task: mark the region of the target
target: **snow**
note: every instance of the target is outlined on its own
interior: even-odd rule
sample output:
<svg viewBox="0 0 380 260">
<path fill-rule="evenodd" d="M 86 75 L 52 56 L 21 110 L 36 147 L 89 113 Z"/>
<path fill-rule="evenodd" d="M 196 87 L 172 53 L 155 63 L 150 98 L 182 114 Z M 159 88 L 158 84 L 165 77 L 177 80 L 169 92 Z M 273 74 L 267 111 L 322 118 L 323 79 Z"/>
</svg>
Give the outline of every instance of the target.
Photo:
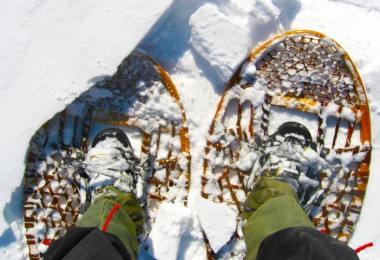
<svg viewBox="0 0 380 260">
<path fill-rule="evenodd" d="M 227 82 L 237 67 L 241 62 L 241 57 L 244 57 L 247 53 L 249 45 L 249 30 L 246 28 L 235 24 L 226 16 L 220 12 L 215 5 L 207 4 L 198 9 L 189 19 L 189 24 L 191 31 L 190 43 L 199 54 L 215 68 L 223 80 Z M 235 39 L 242 39 L 238 41 Z"/>
<path fill-rule="evenodd" d="M 91 89 L 88 94 L 89 95 L 94 98 L 99 98 L 112 97 L 113 95 L 111 91 L 104 89 L 102 89 L 95 87 Z"/>
<path fill-rule="evenodd" d="M 202 228 L 205 234 L 209 241 L 211 247 L 214 252 L 218 252 L 220 248 L 226 244 L 234 233 L 236 229 L 236 217 L 237 213 L 235 212 L 225 204 L 221 203 L 217 204 L 213 202 L 202 198 L 198 198 L 195 203 L 196 204 L 195 209 L 198 215 L 199 220 Z"/>
<path fill-rule="evenodd" d="M 182 235 L 190 232 L 189 229 L 192 217 L 192 213 L 190 209 L 180 205 L 169 203 L 162 203 L 158 211 L 155 224 L 146 241 L 141 247 L 144 251 L 158 259 L 176 259 L 180 246 Z"/>
<path fill-rule="evenodd" d="M 127 171 L 134 171 L 134 166 L 133 153 L 130 147 L 125 147 L 118 141 L 114 138 L 109 137 L 104 140 L 100 141 L 97 145 L 89 150 L 83 163 L 86 167 L 86 171 L 90 177 L 89 187 L 96 189 L 112 184 L 117 188 L 125 192 L 130 192 L 134 190 L 133 183 L 134 181 L 132 175 L 124 173 Z"/>
<path fill-rule="evenodd" d="M 120 63 L 137 45 L 151 55 L 166 69 L 177 88 L 183 103 L 188 121 L 192 158 L 192 176 L 189 209 L 163 206 L 160 210 L 172 213 L 152 238 L 152 245 L 166 240 L 165 232 L 176 246 L 158 248 L 171 250 L 164 253 L 179 259 L 206 259 L 205 252 L 198 221 L 207 219 L 200 216 L 205 209 L 199 211 L 200 176 L 203 171 L 203 152 L 209 127 L 226 82 L 238 64 L 244 59 L 251 49 L 279 33 L 293 29 L 307 29 L 320 31 L 337 40 L 347 51 L 356 64 L 364 82 L 371 107 L 373 158 L 380 157 L 380 111 L 379 107 L 380 89 L 377 85 L 380 79 L 380 37 L 376 34 L 380 21 L 380 1 L 340 0 L 333 1 L 325 0 L 314 1 L 298 0 L 285 1 L 277 0 L 230 0 L 222 1 L 200 0 L 167 0 L 144 2 L 135 0 L 89 1 L 48 2 L 15 0 L 3 3 L 0 13 L 2 18 L 0 26 L 0 68 L 2 75 L 0 82 L 0 148 L 0 176 L 4 178 L 0 185 L 0 250 L 2 258 L 21 259 L 25 257 L 22 230 L 22 181 L 26 148 L 31 137 L 40 126 L 96 82 L 108 75 L 112 75 Z M 380 161 L 372 159 L 371 173 L 360 219 L 349 245 L 355 248 L 368 242 L 374 242 L 375 246 L 362 251 L 359 255 L 361 259 L 376 259 L 380 253 L 380 205 L 376 199 L 379 194 L 380 176 L 376 171 L 380 166 Z M 232 223 L 228 222 L 228 230 L 221 231 L 221 239 L 212 240 L 214 250 L 223 245 L 232 231 Z M 351 121 L 357 116 L 347 111 L 342 111 L 346 120 Z M 166 232 L 163 227 L 174 223 L 176 227 Z M 311 120 L 304 124 L 309 127 L 315 124 L 315 120 Z M 208 236 L 213 237 L 215 227 L 208 231 Z M 108 97 L 110 93 L 92 93 Z M 254 73 L 254 68 L 247 67 L 247 71 Z M 337 112 L 332 106 L 330 115 Z M 247 92 L 247 99 L 255 98 Z M 155 249 L 154 256 L 161 259 Z M 152 109 L 157 112 L 157 107 L 152 104 Z M 248 167 L 242 160 L 241 167 Z M 219 210 L 211 206 L 209 210 Z"/>
</svg>

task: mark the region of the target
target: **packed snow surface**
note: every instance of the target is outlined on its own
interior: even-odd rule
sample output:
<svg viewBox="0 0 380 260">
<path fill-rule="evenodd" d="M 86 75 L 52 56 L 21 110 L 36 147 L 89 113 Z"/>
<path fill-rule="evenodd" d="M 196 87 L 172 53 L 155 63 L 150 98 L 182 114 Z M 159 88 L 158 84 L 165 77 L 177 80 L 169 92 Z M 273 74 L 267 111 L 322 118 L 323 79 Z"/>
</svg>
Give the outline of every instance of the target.
<svg viewBox="0 0 380 260">
<path fill-rule="evenodd" d="M 162 203 L 157 214 L 155 224 L 146 241 L 142 246 L 150 255 L 158 259 L 176 259 L 179 252 L 182 235 L 189 232 L 190 224 L 192 220 L 192 214 L 191 210 L 183 206 L 169 203 Z"/>
<path fill-rule="evenodd" d="M 320 31 L 338 41 L 347 51 L 356 64 L 365 85 L 371 109 L 372 137 L 372 155 L 371 172 L 361 216 L 349 245 L 355 248 L 369 242 L 374 242 L 375 246 L 362 251 L 358 256 L 362 259 L 377 259 L 380 254 L 380 207 L 378 202 L 380 177 L 376 170 L 380 167 L 379 157 L 380 89 L 377 85 L 380 80 L 380 37 L 376 34 L 380 21 L 380 1 L 338 0 L 334 1 L 324 0 L 317 1 L 295 0 L 286 1 L 270 0 L 230 0 L 222 1 L 200 0 L 164 0 L 142 4 L 136 0 L 126 2 L 121 0 L 103 1 L 70 1 L 66 3 L 16 0 L 4 3 L 0 11 L 1 16 L 0 67 L 2 75 L 0 82 L 1 125 L 0 130 L 0 174 L 3 178 L 0 187 L 0 258 L 21 259 L 26 258 L 22 216 L 22 194 L 25 153 L 30 138 L 40 126 L 95 83 L 114 73 L 118 65 L 137 45 L 158 61 L 168 72 L 179 92 L 188 121 L 192 158 L 192 178 L 188 209 L 163 204 L 158 213 L 155 231 L 150 234 L 153 248 L 149 253 L 160 259 L 163 253 L 178 259 L 206 259 L 200 224 L 212 238 L 212 245 L 215 250 L 224 244 L 232 231 L 232 222 L 219 230 L 215 227 L 208 229 L 209 223 L 204 216 L 205 212 L 216 213 L 220 209 L 213 207 L 202 207 L 202 200 L 198 206 L 204 147 L 210 124 L 226 83 L 238 65 L 251 50 L 275 35 L 292 29 L 307 29 Z M 346 121 L 352 121 L 355 115 L 348 111 L 341 111 Z M 254 67 L 244 67 L 247 75 L 256 73 Z M 96 91 L 91 94 L 107 97 L 112 93 Z M 162 246 L 166 239 L 173 243 L 169 246 Z M 335 107 L 330 107 L 330 114 L 336 113 Z M 246 98 L 253 99 L 252 94 L 247 93 Z M 44 232 L 37 227 L 37 234 Z M 242 162 L 241 167 L 250 167 Z M 172 225 L 169 231 L 165 225 Z"/>
<path fill-rule="evenodd" d="M 202 198 L 198 198 L 195 203 L 195 209 L 198 215 L 201 226 L 209 240 L 210 245 L 213 251 L 216 252 L 229 241 L 236 229 L 236 217 L 237 213 L 224 204 L 218 204 L 208 200 Z"/>
<path fill-rule="evenodd" d="M 191 33 L 190 43 L 199 54 L 215 68 L 224 81 L 227 81 L 240 63 L 242 58 L 246 55 L 249 48 L 249 31 L 246 27 L 242 27 L 234 23 L 225 15 L 218 11 L 217 7 L 213 5 L 207 4 L 198 9 L 195 13 L 191 15 L 189 22 Z M 225 52 L 228 48 L 229 52 Z M 241 39 L 238 41 L 235 39 Z"/>
</svg>

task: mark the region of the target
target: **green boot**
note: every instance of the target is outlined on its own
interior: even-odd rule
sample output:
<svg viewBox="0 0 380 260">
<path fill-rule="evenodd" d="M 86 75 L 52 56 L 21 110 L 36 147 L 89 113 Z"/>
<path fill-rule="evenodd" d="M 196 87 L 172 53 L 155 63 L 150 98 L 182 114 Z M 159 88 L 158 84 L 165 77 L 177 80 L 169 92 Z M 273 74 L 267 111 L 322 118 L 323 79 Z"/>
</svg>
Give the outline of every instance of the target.
<svg viewBox="0 0 380 260">
<path fill-rule="evenodd" d="M 97 227 L 101 230 L 116 235 L 120 239 L 134 260 L 137 258 L 138 250 L 138 236 L 143 233 L 144 219 L 143 211 L 135 198 L 136 178 L 134 171 L 136 162 L 130 141 L 124 132 L 119 129 L 113 128 L 102 130 L 95 138 L 83 164 L 85 166 L 84 171 L 87 175 L 88 182 L 87 189 L 92 194 L 87 196 L 93 198 L 91 204 L 80 220 L 77 222 L 77 226 L 86 227 Z"/>
<path fill-rule="evenodd" d="M 287 122 L 280 126 L 276 132 L 270 136 L 263 146 L 265 150 L 263 155 L 259 160 L 261 167 L 259 174 L 261 177 L 254 186 L 244 205 L 243 218 L 247 221 L 243 231 L 246 243 L 246 253 L 247 259 L 255 259 L 261 242 L 268 236 L 285 228 L 301 226 L 314 227 L 314 226 L 302 208 L 300 204 L 299 198 L 302 198 L 301 204 L 305 205 L 319 186 L 319 174 L 321 167 L 324 167 L 324 161 L 317 153 L 309 130 L 302 124 L 295 122 Z M 312 163 L 312 159 L 318 160 L 318 163 Z M 308 157 L 304 156 L 306 151 L 308 152 Z"/>
<path fill-rule="evenodd" d="M 301 207 L 300 207 L 296 193 L 286 182 L 278 180 L 273 180 L 265 178 L 261 178 L 254 186 L 252 193 L 248 197 L 244 206 L 243 219 L 247 220 L 246 224 L 243 230 L 246 244 L 246 253 L 247 259 L 256 259 L 257 252 L 262 241 L 268 236 L 278 231 L 288 227 L 304 226 L 309 227 L 314 227 L 314 226 Z"/>
<path fill-rule="evenodd" d="M 144 218 L 143 211 L 139 204 L 137 203 L 134 195 L 130 193 L 125 193 L 120 191 L 113 186 L 109 185 L 101 189 L 97 192 L 98 197 L 94 201 L 76 225 L 83 227 L 98 227 L 100 230 L 117 235 L 127 249 L 131 256 L 137 259 L 138 249 L 138 237 L 143 231 Z M 110 217 L 111 211 L 114 211 L 113 215 Z M 109 223 L 107 220 L 110 219 Z"/>
</svg>

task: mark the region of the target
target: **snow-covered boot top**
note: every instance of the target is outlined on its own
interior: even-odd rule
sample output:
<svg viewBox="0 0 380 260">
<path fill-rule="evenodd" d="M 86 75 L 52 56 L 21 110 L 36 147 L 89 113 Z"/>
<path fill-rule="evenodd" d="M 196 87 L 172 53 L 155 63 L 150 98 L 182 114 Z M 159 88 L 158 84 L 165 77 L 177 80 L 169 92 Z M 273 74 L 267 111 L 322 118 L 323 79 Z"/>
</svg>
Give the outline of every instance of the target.
<svg viewBox="0 0 380 260">
<path fill-rule="evenodd" d="M 272 179 L 282 180 L 291 185 L 298 194 L 301 200 L 306 190 L 312 190 L 319 187 L 319 176 L 320 171 L 323 167 L 328 165 L 326 161 L 320 157 L 317 152 L 310 133 L 308 129 L 302 124 L 295 122 L 289 122 L 280 126 L 276 132 L 270 136 L 265 145 L 265 153 L 260 159 L 261 169 L 260 176 Z"/>
<path fill-rule="evenodd" d="M 115 128 L 108 128 L 98 133 L 94 139 L 92 145 L 87 154 L 84 163 L 87 165 L 86 170 L 90 180 L 88 185 L 91 190 L 96 190 L 109 185 L 113 185 L 118 189 L 125 192 L 133 192 L 136 184 L 136 177 L 134 171 L 136 163 L 136 159 L 134 156 L 131 144 L 127 136 L 122 130 Z"/>
</svg>

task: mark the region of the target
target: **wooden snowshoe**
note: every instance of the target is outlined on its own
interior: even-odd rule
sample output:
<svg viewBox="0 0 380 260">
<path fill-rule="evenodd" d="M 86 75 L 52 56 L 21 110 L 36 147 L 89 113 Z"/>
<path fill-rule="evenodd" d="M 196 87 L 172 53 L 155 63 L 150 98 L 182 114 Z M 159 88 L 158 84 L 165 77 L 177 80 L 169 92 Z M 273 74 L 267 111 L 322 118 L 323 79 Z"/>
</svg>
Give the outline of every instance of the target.
<svg viewBox="0 0 380 260">
<path fill-rule="evenodd" d="M 260 176 L 261 168 L 260 159 L 264 156 L 270 136 L 277 131 L 279 126 L 290 121 L 302 124 L 310 131 L 315 150 L 322 159 L 328 162 L 330 167 L 325 168 L 318 174 L 319 187 L 302 206 L 318 229 L 323 229 L 333 237 L 345 242 L 349 240 L 360 214 L 369 174 L 371 141 L 369 106 L 362 81 L 354 64 L 343 48 L 333 40 L 318 32 L 300 30 L 286 33 L 272 39 L 254 51 L 240 66 L 228 84 L 221 100 L 210 128 L 205 151 L 202 184 L 202 196 L 217 203 L 225 203 L 238 213 L 237 226 L 235 234 L 228 243 L 216 254 L 209 249 L 209 257 L 226 258 L 233 256 L 245 258 L 241 218 L 244 203 L 254 183 Z"/>
<path fill-rule="evenodd" d="M 75 166 L 85 158 L 87 150 L 96 134 L 106 127 L 118 127 L 127 133 L 139 162 L 137 176 L 137 185 L 136 194 L 145 211 L 147 231 L 150 230 L 155 218 L 155 212 L 162 201 L 167 201 L 186 204 L 190 178 L 190 147 L 184 110 L 178 92 L 165 71 L 152 59 L 140 51 L 133 53 L 123 61 L 113 76 L 105 78 L 83 93 L 62 111 L 44 124 L 33 136 L 28 149 L 25 173 L 24 204 L 25 233 L 31 259 L 41 258 L 49 243 L 65 234 L 66 229 L 76 223 L 89 202 L 86 194 L 82 174 Z"/>
</svg>

